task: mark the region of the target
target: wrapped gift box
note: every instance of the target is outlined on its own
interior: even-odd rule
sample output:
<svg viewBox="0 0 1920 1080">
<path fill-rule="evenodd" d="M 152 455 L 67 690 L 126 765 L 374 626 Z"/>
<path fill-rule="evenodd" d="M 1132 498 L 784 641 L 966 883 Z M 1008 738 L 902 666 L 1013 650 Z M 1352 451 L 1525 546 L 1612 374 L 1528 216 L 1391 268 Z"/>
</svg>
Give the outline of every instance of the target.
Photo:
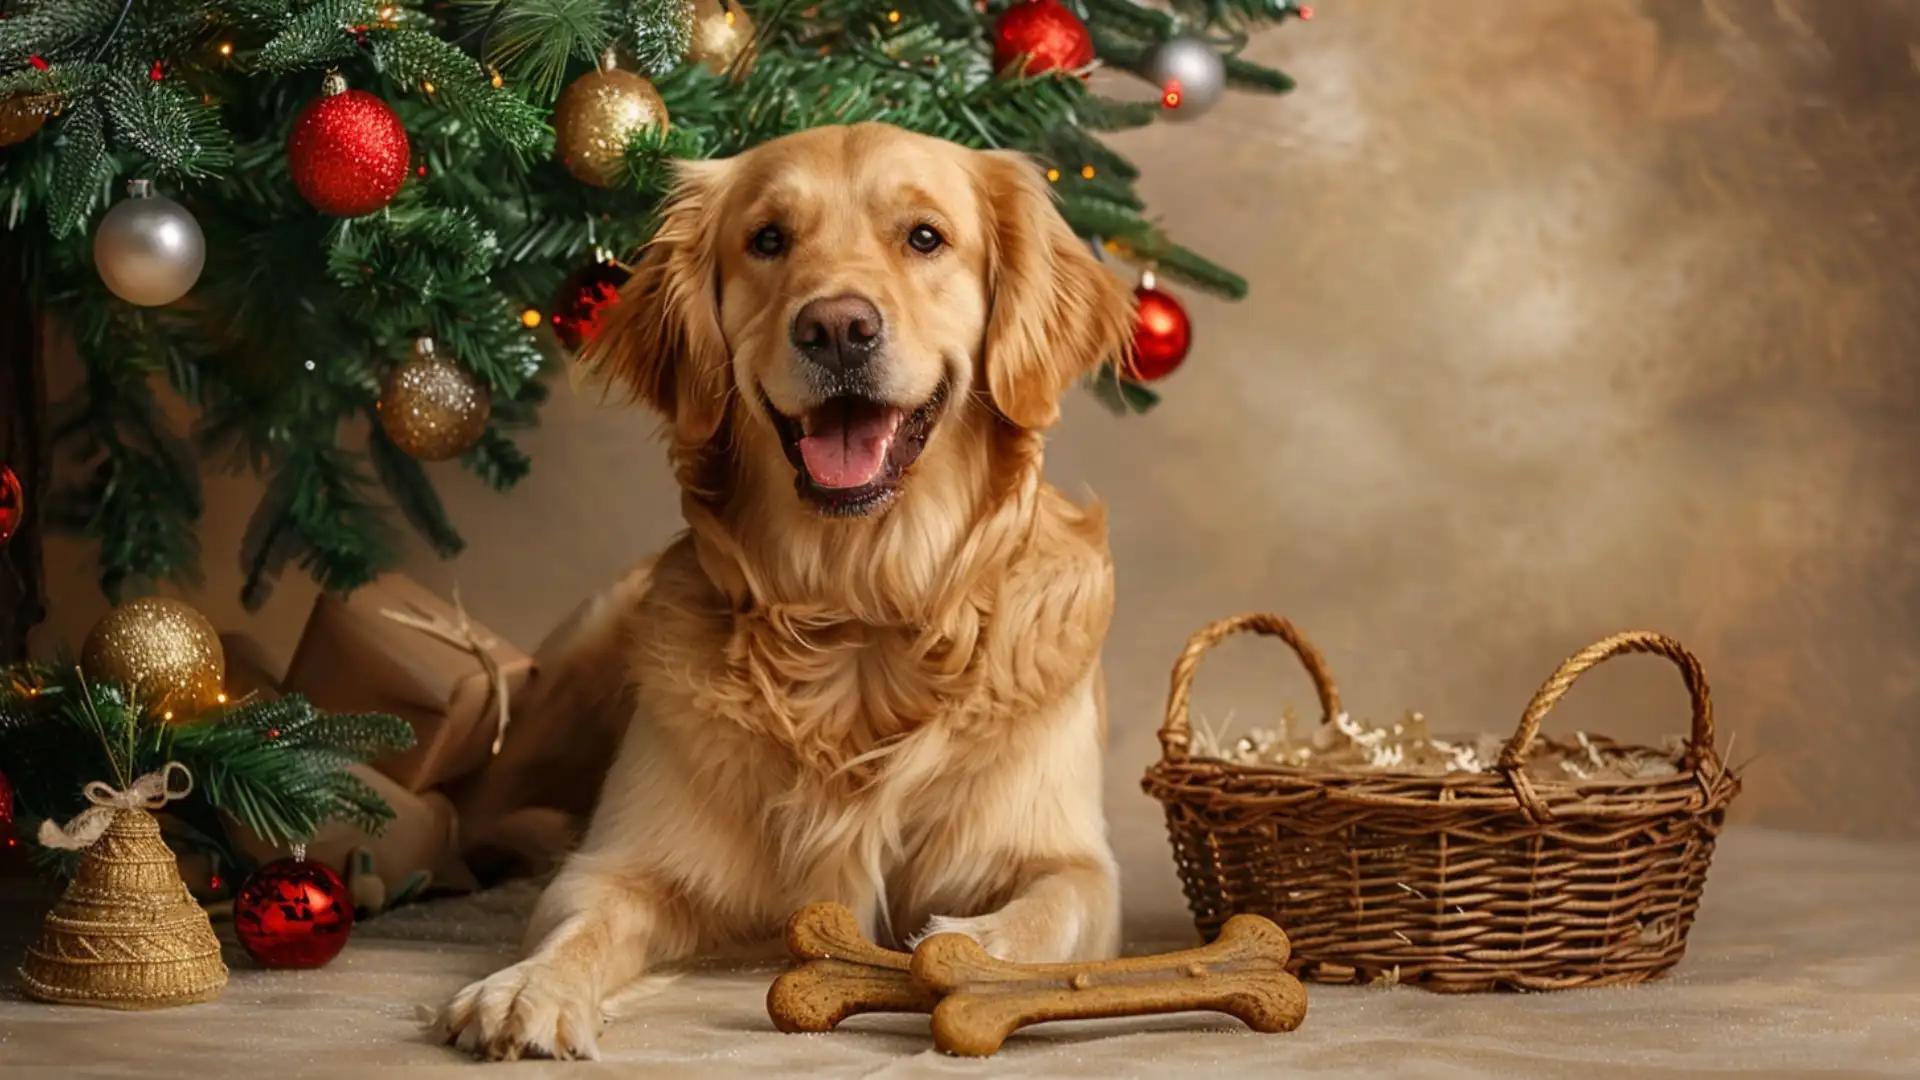
<svg viewBox="0 0 1920 1080">
<path fill-rule="evenodd" d="M 512 699 L 532 675 L 532 658 L 465 617 L 459 607 L 400 574 L 387 574 L 345 597 L 325 593 L 317 600 L 283 682 L 283 690 L 303 694 L 318 707 L 332 711 L 370 711 L 396 714 L 413 726 L 415 747 L 372 764 L 408 792 L 424 792 L 474 772 L 489 763 L 500 728 L 500 688 Z M 497 676 L 476 654 L 483 650 L 497 668 Z"/>
</svg>

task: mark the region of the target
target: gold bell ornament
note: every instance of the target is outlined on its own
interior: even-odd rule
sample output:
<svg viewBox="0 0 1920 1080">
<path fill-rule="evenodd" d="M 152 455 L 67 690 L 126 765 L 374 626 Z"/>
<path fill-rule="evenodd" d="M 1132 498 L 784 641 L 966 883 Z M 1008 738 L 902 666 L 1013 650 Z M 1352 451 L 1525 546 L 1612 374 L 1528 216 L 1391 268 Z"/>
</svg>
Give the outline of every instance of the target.
<svg viewBox="0 0 1920 1080">
<path fill-rule="evenodd" d="M 46 918 L 38 938 L 27 951 L 19 970 L 26 995 L 43 1001 L 131 1010 L 160 1008 L 212 1000 L 224 989 L 228 973 L 206 912 L 193 900 L 179 872 L 175 856 L 162 839 L 158 822 L 151 812 L 191 792 L 192 775 L 177 761 L 117 789 L 96 780 L 83 790 L 91 805 L 63 827 L 44 822 L 38 839 L 46 847 L 85 851 L 77 873 Z"/>
</svg>

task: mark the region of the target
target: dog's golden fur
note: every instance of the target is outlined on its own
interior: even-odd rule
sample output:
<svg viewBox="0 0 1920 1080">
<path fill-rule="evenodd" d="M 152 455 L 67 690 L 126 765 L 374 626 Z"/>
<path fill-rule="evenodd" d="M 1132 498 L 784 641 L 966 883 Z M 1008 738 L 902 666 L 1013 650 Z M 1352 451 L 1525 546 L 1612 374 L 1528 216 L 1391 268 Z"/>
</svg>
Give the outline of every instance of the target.
<svg viewBox="0 0 1920 1080">
<path fill-rule="evenodd" d="M 544 894 L 529 930 L 527 959 L 461 991 L 443 1014 L 448 1037 L 486 1056 L 593 1056 L 603 998 L 644 969 L 717 945 L 772 937 L 794 907 L 825 898 L 850 904 L 876 933 L 900 940 L 933 928 L 970 932 L 995 952 L 1039 961 L 1108 955 L 1116 948 L 1118 891 L 1101 808 L 1102 695 L 1098 656 L 1113 605 L 1103 514 L 1072 502 L 1041 480 L 1041 441 L 1067 385 L 1126 347 L 1131 301 L 1061 220 L 1031 163 L 870 124 L 809 130 L 728 160 L 691 166 L 591 357 L 667 418 L 688 533 L 601 599 L 550 658 L 576 679 L 631 682 L 633 716 L 584 842 Z M 801 499 L 770 408 L 790 416 L 812 405 L 788 338 L 796 310 L 810 299 L 838 294 L 867 296 L 886 318 L 886 348 L 874 375 L 889 401 L 945 400 L 926 446 L 889 505 L 868 517 L 826 517 Z M 753 257 L 748 237 L 768 219 L 789 223 L 793 248 L 777 261 Z M 918 221 L 935 221 L 947 245 L 931 258 L 900 242 Z"/>
</svg>

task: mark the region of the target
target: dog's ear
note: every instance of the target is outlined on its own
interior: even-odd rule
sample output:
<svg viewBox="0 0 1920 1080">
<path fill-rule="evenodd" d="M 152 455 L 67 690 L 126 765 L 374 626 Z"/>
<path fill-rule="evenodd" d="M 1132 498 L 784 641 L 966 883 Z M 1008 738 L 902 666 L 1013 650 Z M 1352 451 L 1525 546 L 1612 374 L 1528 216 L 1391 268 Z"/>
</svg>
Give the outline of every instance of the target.
<svg viewBox="0 0 1920 1080">
<path fill-rule="evenodd" d="M 719 320 L 716 236 L 720 196 L 726 173 L 725 162 L 683 163 L 658 229 L 606 317 L 601 332 L 582 354 L 583 363 L 623 383 L 671 422 L 676 444 L 685 449 L 699 448 L 712 439 L 725 416 L 731 388 L 729 352 Z"/>
<path fill-rule="evenodd" d="M 1043 429 L 1058 419 L 1060 394 L 1073 382 L 1105 361 L 1124 362 L 1131 346 L 1133 299 L 1123 284 L 1107 272 L 1060 215 L 1050 189 L 1037 166 L 1025 156 L 1008 152 L 979 154 L 979 194 L 988 219 L 990 313 L 985 341 L 985 375 L 993 404 L 1008 420 L 1025 429 Z"/>
</svg>

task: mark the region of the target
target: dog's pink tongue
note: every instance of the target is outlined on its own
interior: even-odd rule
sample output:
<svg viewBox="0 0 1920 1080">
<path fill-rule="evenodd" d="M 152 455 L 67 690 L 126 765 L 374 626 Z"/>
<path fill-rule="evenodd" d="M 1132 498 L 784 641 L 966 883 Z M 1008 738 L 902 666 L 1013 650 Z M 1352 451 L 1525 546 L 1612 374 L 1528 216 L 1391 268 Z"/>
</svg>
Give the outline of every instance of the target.
<svg viewBox="0 0 1920 1080">
<path fill-rule="evenodd" d="M 902 416 L 897 408 L 865 411 L 842 410 L 830 406 L 819 412 L 833 414 L 808 416 L 807 432 L 799 441 L 798 446 L 809 476 L 819 487 L 835 489 L 857 488 L 873 482 L 881 473 Z"/>
</svg>

